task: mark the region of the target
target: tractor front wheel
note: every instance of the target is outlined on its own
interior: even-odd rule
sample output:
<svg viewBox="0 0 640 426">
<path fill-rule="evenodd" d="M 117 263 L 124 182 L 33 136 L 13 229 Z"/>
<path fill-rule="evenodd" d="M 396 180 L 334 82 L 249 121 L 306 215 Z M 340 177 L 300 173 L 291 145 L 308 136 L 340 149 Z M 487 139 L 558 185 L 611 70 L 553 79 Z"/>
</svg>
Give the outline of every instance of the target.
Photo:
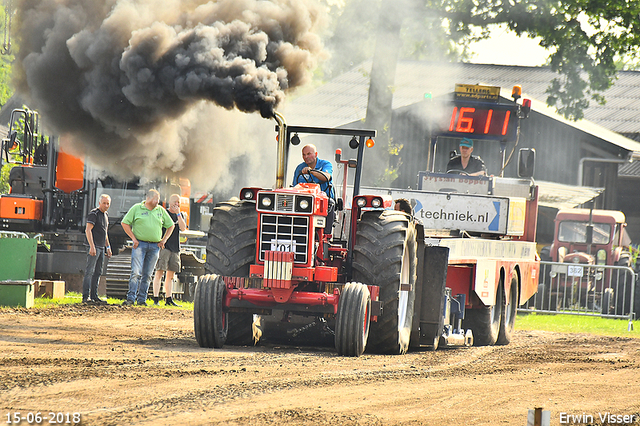
<svg viewBox="0 0 640 426">
<path fill-rule="evenodd" d="M 227 338 L 228 323 L 227 322 L 227 315 L 223 310 L 223 305 L 225 284 L 220 276 L 213 274 L 201 276 L 195 290 L 194 305 L 194 328 L 197 341 L 200 347 L 215 348 L 220 348 L 224 345 Z"/>
<path fill-rule="evenodd" d="M 347 283 L 340 296 L 336 321 L 335 338 L 335 344 L 338 354 L 342 356 L 352 356 L 357 357 L 361 355 L 365 350 L 369 333 L 371 300 L 369 290 L 364 284 L 358 283 Z"/>
<path fill-rule="evenodd" d="M 232 277 L 249 277 L 249 267 L 255 260 L 258 215 L 255 209 L 255 203 L 249 201 L 231 200 L 217 204 L 214 209 L 209 228 L 205 269 L 209 273 Z M 232 345 L 252 345 L 258 342 L 260 333 L 256 330 L 257 325 L 254 321 L 254 315 L 250 312 L 228 312 L 227 317 L 228 321 L 226 343 Z"/>
</svg>

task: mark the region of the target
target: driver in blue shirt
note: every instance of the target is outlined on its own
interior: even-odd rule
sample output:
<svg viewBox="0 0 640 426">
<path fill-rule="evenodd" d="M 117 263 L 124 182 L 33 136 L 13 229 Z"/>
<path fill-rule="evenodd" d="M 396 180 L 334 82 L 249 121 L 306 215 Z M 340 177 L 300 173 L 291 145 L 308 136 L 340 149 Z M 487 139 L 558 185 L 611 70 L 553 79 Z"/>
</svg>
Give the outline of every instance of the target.
<svg viewBox="0 0 640 426">
<path fill-rule="evenodd" d="M 329 211 L 327 217 L 327 223 L 325 229 L 325 233 L 331 233 L 332 228 L 335 217 L 335 194 L 334 189 L 331 183 L 333 168 L 331 162 L 318 158 L 317 148 L 312 144 L 307 144 L 302 149 L 303 162 L 296 167 L 294 174 L 293 186 L 300 183 L 315 183 L 320 185 L 320 190 L 329 196 Z"/>
<path fill-rule="evenodd" d="M 331 198 L 334 200 L 335 196 L 331 182 L 333 169 L 332 165 L 329 161 L 318 158 L 318 154 L 315 145 L 309 144 L 302 147 L 302 156 L 304 161 L 298 165 L 295 171 L 293 185 L 300 183 L 316 183 L 320 185 L 320 189 Z"/>
<path fill-rule="evenodd" d="M 472 176 L 487 176 L 487 169 L 482 159 L 478 156 L 471 155 L 473 151 L 473 140 L 465 137 L 460 142 L 460 148 L 461 154 L 450 159 L 447 165 L 447 173 L 455 173 L 466 174 Z"/>
</svg>

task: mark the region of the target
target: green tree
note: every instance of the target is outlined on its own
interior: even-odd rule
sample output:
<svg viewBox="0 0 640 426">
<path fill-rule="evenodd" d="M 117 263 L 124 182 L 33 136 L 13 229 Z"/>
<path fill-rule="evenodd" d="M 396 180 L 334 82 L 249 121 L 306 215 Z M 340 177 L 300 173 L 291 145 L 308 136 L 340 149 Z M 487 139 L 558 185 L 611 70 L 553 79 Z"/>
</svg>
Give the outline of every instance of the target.
<svg viewBox="0 0 640 426">
<path fill-rule="evenodd" d="M 3 105 L 10 99 L 14 92 L 11 83 L 11 78 L 12 70 L 11 66 L 14 59 L 10 45 L 11 41 L 9 37 L 8 27 L 10 27 L 9 19 L 8 21 L 5 7 L 0 7 L 0 28 L 4 36 L 3 41 L 3 45 L 0 49 L 0 80 L 0 106 Z M 3 164 L 0 170 L 0 194 L 4 194 L 9 192 L 9 175 L 10 169 L 14 166 L 11 164 Z"/>
<path fill-rule="evenodd" d="M 3 45 L 1 49 L 0 62 L 0 105 L 4 105 L 13 94 L 14 92 L 11 82 L 12 69 L 12 65 L 14 58 L 13 52 L 15 48 L 10 45 L 14 42 L 9 36 L 8 27 L 10 27 L 10 22 L 7 18 L 4 6 L 0 10 L 0 18 L 1 30 L 4 36 L 3 39 Z"/>
<path fill-rule="evenodd" d="M 491 25 L 504 23 L 517 34 L 541 38 L 540 44 L 551 51 L 549 62 L 551 69 L 560 75 L 552 81 L 547 91 L 549 95 L 547 102 L 567 118 L 578 119 L 583 118 L 583 111 L 591 100 L 604 104 L 602 92 L 610 87 L 615 78 L 617 61 L 638 53 L 640 44 L 640 2 L 625 0 L 611 0 L 606 2 L 587 0 L 558 1 L 554 0 L 525 0 L 514 2 L 499 0 L 442 0 L 432 2 L 432 10 L 443 10 L 442 17 L 451 22 L 451 27 L 469 33 L 473 27 L 485 28 Z"/>
<path fill-rule="evenodd" d="M 9 183 L 9 175 L 11 168 L 15 165 L 13 164 L 4 164 L 0 172 L 0 194 L 4 194 L 9 193 L 10 187 L 8 181 Z"/>
<path fill-rule="evenodd" d="M 604 103 L 602 92 L 610 87 L 621 64 L 637 68 L 637 55 L 640 51 L 640 1 L 612 0 L 605 2 L 590 0 L 517 0 L 408 0 L 400 3 L 405 3 L 401 33 L 402 43 L 399 58 L 465 60 L 469 54 L 468 46 L 471 41 L 487 37 L 493 25 L 505 24 L 518 35 L 541 39 L 540 45 L 550 50 L 549 65 L 558 75 L 549 86 L 547 103 L 569 119 L 583 118 L 583 110 L 593 101 Z M 384 1 L 349 0 L 340 10 L 333 36 L 328 43 L 329 47 L 350 49 L 352 58 L 356 61 L 363 57 L 371 57 L 375 40 L 374 30 L 379 17 L 381 21 L 392 14 L 380 6 Z M 343 64 L 334 61 L 329 75 L 338 73 Z M 358 10 L 363 12 L 361 20 L 355 19 Z"/>
</svg>

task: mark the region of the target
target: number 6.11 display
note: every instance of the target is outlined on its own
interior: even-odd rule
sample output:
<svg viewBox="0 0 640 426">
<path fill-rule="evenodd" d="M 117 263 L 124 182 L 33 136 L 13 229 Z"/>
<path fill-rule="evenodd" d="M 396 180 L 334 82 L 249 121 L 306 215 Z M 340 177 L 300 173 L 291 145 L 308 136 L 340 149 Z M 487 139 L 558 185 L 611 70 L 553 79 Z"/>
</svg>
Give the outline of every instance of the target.
<svg viewBox="0 0 640 426">
<path fill-rule="evenodd" d="M 463 106 L 456 104 L 451 107 L 448 124 L 446 128 L 442 129 L 447 136 L 476 137 L 488 138 L 492 139 L 511 140 L 515 138 L 516 132 L 516 110 L 513 106 L 489 105 L 491 106 L 467 104 Z"/>
</svg>

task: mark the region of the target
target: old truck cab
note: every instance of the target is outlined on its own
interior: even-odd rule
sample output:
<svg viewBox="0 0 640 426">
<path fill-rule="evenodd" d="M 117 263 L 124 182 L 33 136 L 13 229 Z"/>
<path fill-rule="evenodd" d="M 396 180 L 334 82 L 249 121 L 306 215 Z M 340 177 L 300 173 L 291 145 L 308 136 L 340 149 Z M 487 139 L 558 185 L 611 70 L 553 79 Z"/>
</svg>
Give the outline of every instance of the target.
<svg viewBox="0 0 640 426">
<path fill-rule="evenodd" d="M 623 247 L 628 246 L 630 242 L 626 229 L 625 215 L 621 211 L 589 209 L 567 209 L 558 211 L 555 220 L 554 242 L 549 253 L 553 262 L 577 263 L 599 265 L 609 265 L 628 266 L 630 259 L 629 253 Z"/>
</svg>

